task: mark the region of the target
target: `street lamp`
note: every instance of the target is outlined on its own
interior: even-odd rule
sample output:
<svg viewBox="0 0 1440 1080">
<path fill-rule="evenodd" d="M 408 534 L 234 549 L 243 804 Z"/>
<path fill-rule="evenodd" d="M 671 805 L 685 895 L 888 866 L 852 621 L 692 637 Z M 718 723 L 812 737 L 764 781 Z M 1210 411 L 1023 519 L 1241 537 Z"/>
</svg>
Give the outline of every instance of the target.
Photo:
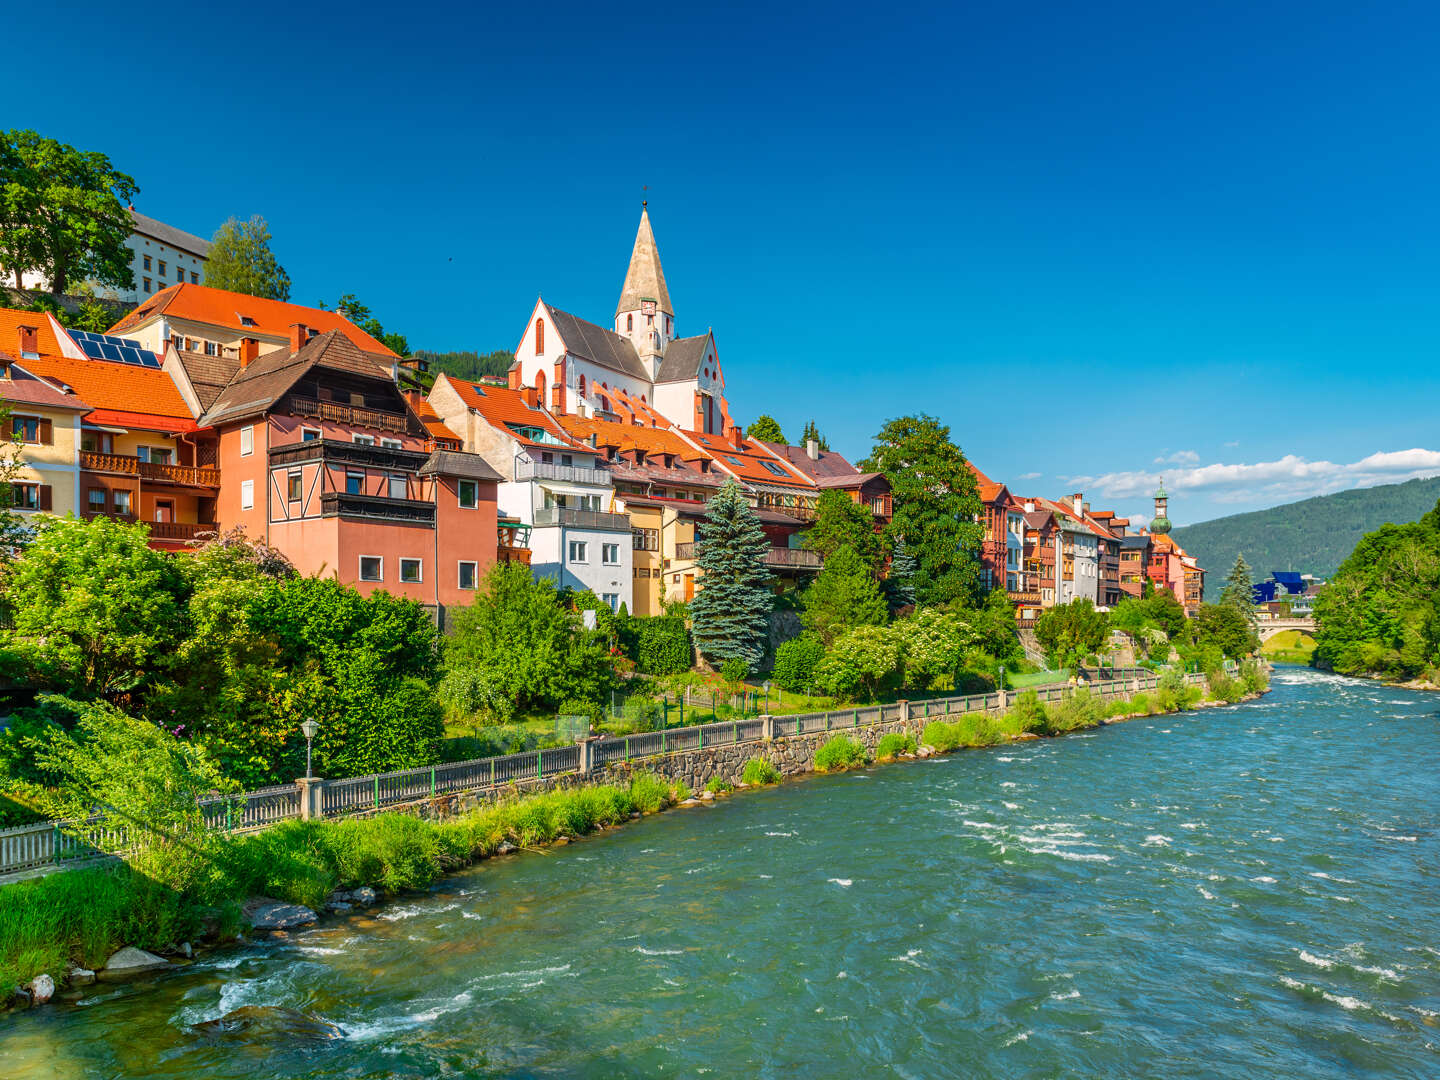
<svg viewBox="0 0 1440 1080">
<path fill-rule="evenodd" d="M 319 729 L 319 724 L 312 719 L 307 719 L 299 726 L 306 739 L 307 745 L 306 772 L 306 780 L 312 779 L 312 748 L 313 740 Z"/>
</svg>

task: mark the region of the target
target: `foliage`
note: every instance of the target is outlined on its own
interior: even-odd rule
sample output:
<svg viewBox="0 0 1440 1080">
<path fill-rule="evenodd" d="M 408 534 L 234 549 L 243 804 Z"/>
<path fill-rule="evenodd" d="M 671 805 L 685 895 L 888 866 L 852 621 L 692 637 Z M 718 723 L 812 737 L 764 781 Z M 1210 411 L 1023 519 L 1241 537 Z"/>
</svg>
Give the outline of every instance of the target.
<svg viewBox="0 0 1440 1080">
<path fill-rule="evenodd" d="M 413 355 L 426 362 L 432 375 L 443 372 L 463 381 L 477 381 L 486 376 L 505 376 L 516 359 L 512 351 L 498 350 L 485 354 L 469 351 L 447 352 L 439 353 L 420 349 Z"/>
<path fill-rule="evenodd" d="M 778 421 L 767 414 L 762 414 L 747 428 L 745 433 L 747 438 L 773 443 L 788 444 Z"/>
<path fill-rule="evenodd" d="M 816 441 L 819 450 L 823 452 L 830 452 L 830 446 L 828 442 L 820 432 L 814 420 L 810 420 L 805 424 L 799 445 L 808 447 L 808 442 L 812 439 Z"/>
<path fill-rule="evenodd" d="M 1044 610 L 1035 623 L 1036 638 L 1049 656 L 1053 667 L 1078 668 L 1086 656 L 1101 648 L 1107 640 L 1109 629 L 1108 613 L 1096 610 L 1091 600 L 1083 597 Z"/>
<path fill-rule="evenodd" d="M 1049 719 L 1046 707 L 1039 701 L 1038 694 L 1032 690 L 1019 695 L 1007 712 L 1005 718 L 1006 725 L 1012 730 L 1019 732 L 1043 731 L 1048 727 Z"/>
<path fill-rule="evenodd" d="M 807 691 L 813 683 L 815 670 L 825 654 L 824 644 L 819 637 L 812 634 L 803 634 L 783 643 L 776 650 L 773 671 L 774 680 L 782 689 L 796 693 Z"/>
<path fill-rule="evenodd" d="M 1234 703 L 1242 700 L 1248 693 L 1245 683 L 1242 679 L 1230 676 L 1221 669 L 1217 669 L 1210 672 L 1207 676 L 1207 685 L 1210 693 L 1213 698 L 1229 703 Z"/>
<path fill-rule="evenodd" d="M 1293 568 L 1329 579 L 1365 536 L 1386 524 L 1415 522 L 1440 500 L 1440 477 L 1339 492 L 1250 513 L 1234 515 L 1172 530 L 1174 538 L 1205 567 L 1228 567 L 1239 552 L 1245 552 L 1264 577 L 1273 569 Z M 1213 589 L 1207 580 L 1207 598 L 1218 594 L 1219 581 Z"/>
<path fill-rule="evenodd" d="M 1247 693 L 1254 694 L 1262 693 L 1269 688 L 1269 675 L 1267 667 L 1257 660 L 1252 658 L 1246 660 L 1241 666 L 1240 677 Z"/>
<path fill-rule="evenodd" d="M 13 509 L 14 495 L 13 483 L 18 477 L 22 468 L 20 455 L 22 444 L 12 438 L 5 438 L 3 433 L 11 431 L 10 409 L 4 400 L 0 400 L 0 575 L 4 575 L 4 569 L 13 551 L 23 538 L 24 524 L 20 515 Z M 0 614 L 8 608 L 4 577 L 0 576 Z"/>
<path fill-rule="evenodd" d="M 880 535 L 876 532 L 874 519 L 868 507 L 852 500 L 845 492 L 835 489 L 826 489 L 818 498 L 815 522 L 804 535 L 803 545 L 806 549 L 819 552 L 827 561 L 840 549 L 848 546 L 856 553 L 872 575 L 879 572 L 884 554 Z"/>
<path fill-rule="evenodd" d="M 992 719 L 983 713 L 968 713 L 949 721 L 931 720 L 921 734 L 921 743 L 941 752 L 947 752 L 964 747 L 976 747 L 994 745 L 1002 741 L 1004 736 Z"/>
<path fill-rule="evenodd" d="M 907 608 L 913 608 L 917 602 L 914 581 L 920 565 L 908 547 L 903 536 L 895 536 L 889 572 L 884 583 L 884 588 L 887 601 L 892 612 Z"/>
<path fill-rule="evenodd" d="M 454 672 L 467 672 L 483 686 L 482 707 L 504 721 L 519 711 L 550 711 L 566 698 L 577 697 L 589 701 L 602 701 L 613 685 L 613 668 L 602 632 L 586 630 L 577 615 L 563 608 L 552 581 L 532 577 L 528 567 L 520 564 L 499 564 L 492 569 L 472 605 L 456 613 L 453 629 L 445 643 L 446 680 L 442 684 L 442 698 L 448 706 L 463 711 L 478 701 L 463 695 L 450 696 Z"/>
<path fill-rule="evenodd" d="M 265 219 L 255 214 L 246 223 L 230 217 L 214 234 L 205 271 L 206 284 L 211 287 L 276 300 L 289 300 L 291 279 L 270 248 L 272 237 Z"/>
<path fill-rule="evenodd" d="M 13 273 L 18 287 L 25 271 L 41 272 L 48 280 L 51 293 L 58 296 L 87 279 L 119 288 L 132 289 L 131 252 L 125 243 L 133 228 L 127 205 L 139 191 L 133 178 L 115 169 L 106 155 L 93 151 L 82 151 L 26 129 L 0 132 L 0 267 Z"/>
<path fill-rule="evenodd" d="M 920 563 L 913 584 L 920 603 L 933 604 L 956 600 L 974 602 L 981 594 L 978 556 L 985 528 L 978 520 L 982 510 L 975 478 L 958 446 L 951 441 L 949 429 L 933 417 L 922 415 L 890 420 L 878 434 L 871 454 L 860 468 L 884 473 L 892 488 L 893 517 L 887 534 L 893 538 L 903 537 Z"/>
<path fill-rule="evenodd" d="M 875 756 L 878 761 L 889 761 L 902 754 L 910 754 L 916 751 L 915 739 L 910 734 L 901 732 L 892 732 L 884 735 L 877 742 Z"/>
<path fill-rule="evenodd" d="M 1255 620 L 1255 607 L 1251 569 L 1242 554 L 1237 554 L 1225 586 L 1220 595 L 1219 603 L 1223 606 L 1230 607 L 1241 613 L 1247 621 L 1253 624 Z"/>
<path fill-rule="evenodd" d="M 352 293 L 342 295 L 335 305 L 335 310 L 346 317 L 349 321 L 373 338 L 379 341 L 397 355 L 404 357 L 409 355 L 408 338 L 397 332 L 387 332 L 384 326 L 372 313 L 370 308 L 359 301 L 356 295 Z M 330 310 L 325 303 L 321 302 L 317 306 L 322 310 Z"/>
<path fill-rule="evenodd" d="M 770 590 L 771 576 L 765 564 L 769 543 L 742 488 L 733 480 L 728 480 L 709 502 L 705 519 L 698 528 L 699 564 L 702 573 L 701 588 L 690 604 L 692 631 L 699 652 L 714 664 L 733 658 L 744 661 L 751 670 L 760 666 L 768 643 L 769 615 L 774 602 Z"/>
<path fill-rule="evenodd" d="M 813 767 L 816 772 L 828 772 L 839 771 L 862 766 L 867 762 L 864 746 L 857 741 L 843 734 L 836 734 L 815 752 Z"/>
<path fill-rule="evenodd" d="M 703 789 L 715 795 L 724 794 L 733 790 L 734 786 L 722 777 L 718 775 L 711 777 Z"/>
<path fill-rule="evenodd" d="M 184 581 L 174 559 L 148 546 L 148 529 L 101 517 L 91 521 L 44 518 L 33 523 L 34 538 L 7 574 L 6 593 L 14 624 L 13 639 L 36 677 L 52 689 L 82 697 L 122 701 L 140 694 L 169 664 L 181 640 Z"/>
<path fill-rule="evenodd" d="M 836 550 L 826 561 L 823 569 L 802 596 L 803 611 L 801 619 L 807 630 L 815 634 L 829 647 L 843 632 L 859 626 L 880 626 L 886 622 L 887 608 L 869 568 L 853 548 L 846 545 Z"/>
<path fill-rule="evenodd" d="M 954 674 L 963 664 L 967 653 L 982 646 L 983 638 L 973 624 L 972 613 L 949 612 L 927 607 L 895 622 L 891 628 L 892 638 L 899 648 L 903 673 L 901 684 L 908 688 L 924 690 L 937 677 Z"/>
<path fill-rule="evenodd" d="M 638 624 L 637 658 L 639 670 L 644 673 L 658 675 L 677 674 L 690 670 L 693 660 L 693 648 L 689 630 L 683 617 L 667 616 L 654 616 L 632 621 Z"/>
<path fill-rule="evenodd" d="M 847 632 L 835 641 L 815 670 L 814 682 L 826 693 L 837 698 L 851 698 L 862 688 L 873 701 L 884 685 L 893 681 L 900 668 L 902 653 L 894 635 L 886 627 L 862 626 Z"/>
<path fill-rule="evenodd" d="M 753 757 L 747 761 L 742 773 L 741 781 L 745 784 L 751 786 L 767 785 L 777 783 L 782 779 L 781 773 L 772 762 L 763 757 Z"/>
<path fill-rule="evenodd" d="M 1190 627 L 1192 644 L 1198 649 L 1217 651 L 1230 659 L 1239 660 L 1257 651 L 1259 647 L 1258 636 L 1248 616 L 1234 605 L 1222 604 L 1201 604 L 1191 621 Z"/>
<path fill-rule="evenodd" d="M 1154 702 L 1159 712 L 1166 713 L 1188 710 L 1201 699 L 1202 693 L 1199 688 L 1189 684 L 1180 672 L 1172 669 L 1161 674 L 1154 696 Z"/>
<path fill-rule="evenodd" d="M 1081 688 L 1064 697 L 1060 702 L 1047 707 L 1044 733 L 1057 734 L 1096 726 L 1106 719 L 1106 707 L 1104 702 L 1085 688 Z"/>
</svg>

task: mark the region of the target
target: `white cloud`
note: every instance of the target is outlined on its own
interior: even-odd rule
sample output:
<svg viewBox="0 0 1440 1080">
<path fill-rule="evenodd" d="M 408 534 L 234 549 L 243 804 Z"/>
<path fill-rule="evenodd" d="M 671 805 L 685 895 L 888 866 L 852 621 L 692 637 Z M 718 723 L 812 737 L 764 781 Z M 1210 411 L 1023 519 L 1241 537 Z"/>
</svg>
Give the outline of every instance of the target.
<svg viewBox="0 0 1440 1080">
<path fill-rule="evenodd" d="M 1182 450 L 1163 457 L 1156 457 L 1153 463 L 1158 465 L 1165 464 L 1194 465 L 1199 463 L 1200 457 L 1198 453 L 1192 450 Z"/>
<path fill-rule="evenodd" d="M 1224 448 L 1237 448 L 1240 444 L 1238 440 L 1228 441 L 1223 444 Z"/>
<path fill-rule="evenodd" d="M 1440 475 L 1440 451 L 1415 448 L 1407 450 L 1378 452 L 1351 463 L 1312 461 L 1296 455 L 1287 455 L 1275 461 L 1246 464 L 1214 464 L 1164 471 L 1131 471 L 1072 478 L 1074 484 L 1114 499 L 1150 495 L 1163 479 L 1170 494 L 1201 493 L 1220 503 L 1262 500 L 1293 500 L 1354 488 L 1399 482 L 1413 478 Z"/>
<path fill-rule="evenodd" d="M 1043 475 L 1039 472 L 1028 472 L 1019 475 L 1017 479 L 1024 481 L 1034 480 L 1039 478 Z"/>
</svg>

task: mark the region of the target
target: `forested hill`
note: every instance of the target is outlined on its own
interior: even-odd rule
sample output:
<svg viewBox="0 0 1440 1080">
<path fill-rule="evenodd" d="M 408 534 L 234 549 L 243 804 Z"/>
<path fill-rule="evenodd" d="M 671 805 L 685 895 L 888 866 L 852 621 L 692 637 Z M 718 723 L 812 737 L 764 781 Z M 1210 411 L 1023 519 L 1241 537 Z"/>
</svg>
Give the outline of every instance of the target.
<svg viewBox="0 0 1440 1080">
<path fill-rule="evenodd" d="M 428 363 L 430 377 L 443 372 L 467 381 L 477 380 L 484 375 L 505 376 L 514 359 L 514 354 L 508 350 L 498 350 L 485 354 L 479 354 L 473 351 L 450 352 L 438 353 L 419 349 L 415 355 Z"/>
<path fill-rule="evenodd" d="M 1207 569 L 1206 599 L 1217 597 L 1237 553 L 1243 553 L 1257 581 L 1268 578 L 1271 571 L 1291 569 L 1329 579 L 1364 535 L 1386 523 L 1412 523 L 1435 506 L 1440 496 L 1440 477 L 1341 492 L 1263 510 L 1221 518 L 1175 529 L 1174 538 Z"/>
</svg>

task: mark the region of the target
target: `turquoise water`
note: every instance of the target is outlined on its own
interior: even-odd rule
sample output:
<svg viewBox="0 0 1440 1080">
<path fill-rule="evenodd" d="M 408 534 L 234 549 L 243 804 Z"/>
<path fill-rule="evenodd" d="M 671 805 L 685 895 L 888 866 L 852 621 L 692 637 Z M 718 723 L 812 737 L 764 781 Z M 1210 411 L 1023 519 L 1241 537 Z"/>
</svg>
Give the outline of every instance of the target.
<svg viewBox="0 0 1440 1080">
<path fill-rule="evenodd" d="M 1258 703 L 1120 724 L 1094 733 L 801 782 L 671 814 L 544 854 L 495 861 L 379 913 L 213 958 L 144 988 L 101 988 L 84 1002 L 0 1019 L 0 1074 L 7 1077 L 866 1076 L 927 1077 L 1434 1077 L 1440 1074 L 1440 698 L 1281 668 L 1273 694 Z M 243 1005 L 280 1005 L 311 1012 L 340 1026 L 344 1037 L 321 1043 L 195 1034 L 189 1027 Z"/>
</svg>

